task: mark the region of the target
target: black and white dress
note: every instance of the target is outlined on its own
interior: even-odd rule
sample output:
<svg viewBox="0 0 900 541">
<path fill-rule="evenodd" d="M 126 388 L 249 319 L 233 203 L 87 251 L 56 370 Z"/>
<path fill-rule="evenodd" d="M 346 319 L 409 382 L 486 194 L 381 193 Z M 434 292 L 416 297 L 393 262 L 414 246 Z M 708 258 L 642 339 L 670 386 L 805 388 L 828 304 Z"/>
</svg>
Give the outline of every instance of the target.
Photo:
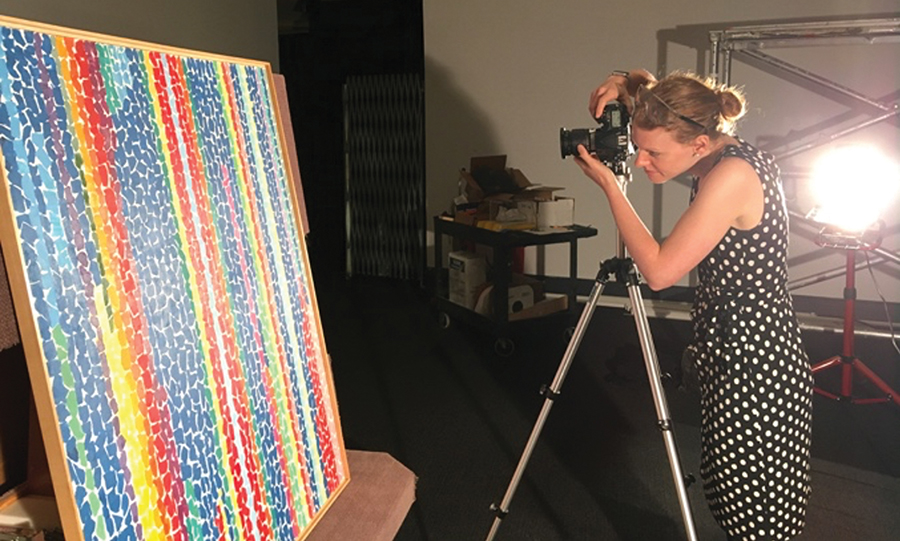
<svg viewBox="0 0 900 541">
<path fill-rule="evenodd" d="M 695 334 L 691 345 L 701 393 L 701 471 L 706 497 L 714 517 L 731 539 L 762 540 L 788 539 L 802 532 L 810 490 L 809 466 L 812 412 L 812 375 L 787 286 L 788 219 L 779 170 L 771 156 L 740 140 L 738 145 L 729 145 L 721 156 L 743 158 L 755 168 L 764 188 L 764 210 L 761 222 L 751 230 L 730 229 L 717 246 L 698 266 L 698 281 L 692 313 Z M 695 179 L 691 199 L 696 195 L 697 183 Z"/>
</svg>

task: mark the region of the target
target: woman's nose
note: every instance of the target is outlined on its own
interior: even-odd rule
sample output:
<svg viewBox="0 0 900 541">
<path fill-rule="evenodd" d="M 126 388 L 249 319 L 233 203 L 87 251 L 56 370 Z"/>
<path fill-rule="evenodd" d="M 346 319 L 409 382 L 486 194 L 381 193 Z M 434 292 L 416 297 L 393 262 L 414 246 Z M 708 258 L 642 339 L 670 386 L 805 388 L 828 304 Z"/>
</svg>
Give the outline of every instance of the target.
<svg viewBox="0 0 900 541">
<path fill-rule="evenodd" d="M 636 153 L 635 162 L 635 167 L 644 167 L 648 163 L 648 159 L 646 153 L 638 149 Z"/>
</svg>

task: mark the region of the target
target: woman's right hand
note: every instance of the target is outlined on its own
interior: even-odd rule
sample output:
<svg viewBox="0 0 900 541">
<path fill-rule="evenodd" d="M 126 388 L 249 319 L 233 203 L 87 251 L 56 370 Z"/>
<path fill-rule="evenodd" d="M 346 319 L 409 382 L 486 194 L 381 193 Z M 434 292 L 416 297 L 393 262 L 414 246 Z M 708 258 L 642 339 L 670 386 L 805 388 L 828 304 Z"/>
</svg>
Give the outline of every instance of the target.
<svg viewBox="0 0 900 541">
<path fill-rule="evenodd" d="M 640 86 L 657 81 L 651 72 L 643 69 L 630 70 L 628 77 L 612 74 L 599 86 L 592 92 L 589 102 L 589 110 L 595 119 L 601 116 L 605 107 L 610 101 L 617 100 L 624 104 L 629 113 L 633 113 L 634 103 L 632 98 Z"/>
<path fill-rule="evenodd" d="M 589 102 L 589 110 L 595 119 L 600 118 L 607 103 L 614 100 L 618 100 L 624 103 L 630 114 L 634 105 L 628 99 L 628 79 L 621 75 L 610 75 L 607 80 L 595 89 L 591 94 Z"/>
</svg>

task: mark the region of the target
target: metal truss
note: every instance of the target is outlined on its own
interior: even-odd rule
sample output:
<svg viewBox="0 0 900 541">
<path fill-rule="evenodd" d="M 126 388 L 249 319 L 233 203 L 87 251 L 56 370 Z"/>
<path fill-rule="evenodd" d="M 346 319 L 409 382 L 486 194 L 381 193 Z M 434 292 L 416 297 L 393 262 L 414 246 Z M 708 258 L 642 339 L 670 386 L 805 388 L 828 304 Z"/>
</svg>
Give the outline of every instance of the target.
<svg viewBox="0 0 900 541">
<path fill-rule="evenodd" d="M 711 43 L 710 74 L 725 84 L 730 84 L 733 58 L 741 58 L 774 67 L 776 76 L 803 80 L 815 87 L 835 93 L 865 107 L 871 114 L 854 124 L 828 132 L 817 132 L 812 140 L 789 141 L 780 149 L 769 149 L 775 156 L 781 160 L 830 143 L 871 126 L 900 117 L 900 106 L 895 99 L 889 103 L 868 96 L 764 52 L 768 48 L 805 47 L 827 45 L 869 45 L 877 43 L 900 43 L 900 18 L 844 20 L 745 26 L 709 31 L 709 38 Z M 834 270 L 828 270 L 791 283 L 792 289 L 806 286 L 835 277 Z M 876 253 L 881 262 L 888 261 L 900 265 L 900 257 L 879 247 Z M 792 218 L 802 222 L 809 222 L 801 214 L 792 211 Z"/>
</svg>

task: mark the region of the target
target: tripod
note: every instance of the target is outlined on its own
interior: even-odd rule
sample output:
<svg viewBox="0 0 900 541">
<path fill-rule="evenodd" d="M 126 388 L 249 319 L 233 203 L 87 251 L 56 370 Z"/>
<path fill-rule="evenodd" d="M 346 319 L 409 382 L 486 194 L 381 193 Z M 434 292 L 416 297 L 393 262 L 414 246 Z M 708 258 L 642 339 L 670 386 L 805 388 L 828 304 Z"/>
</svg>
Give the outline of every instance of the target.
<svg viewBox="0 0 900 541">
<path fill-rule="evenodd" d="M 844 292 L 843 345 L 841 354 L 815 364 L 812 368 L 813 374 L 835 367 L 840 367 L 841 373 L 840 394 L 833 393 L 822 389 L 817 386 L 813 388 L 815 392 L 828 398 L 858 404 L 867 404 L 889 402 L 893 401 L 900 406 L 900 395 L 895 391 L 860 360 L 854 355 L 854 327 L 856 294 L 855 281 L 856 266 L 855 261 L 858 248 L 848 248 L 846 252 L 846 276 Z M 886 395 L 873 398 L 861 398 L 853 396 L 853 377 L 855 371 L 870 381 Z"/>
<path fill-rule="evenodd" d="M 689 540 L 696 541 L 697 537 L 686 488 L 687 480 L 682 473 L 673 430 L 661 380 L 661 374 L 640 290 L 638 272 L 631 259 L 624 257 L 624 244 L 619 240 L 618 256 L 602 263 L 589 298 L 581 315 L 551 385 L 542 387 L 541 393 L 546 399 L 506 492 L 500 504 L 490 506 L 496 516 L 486 540 L 491 541 L 496 534 L 502 520 L 508 513 L 508 508 L 554 401 L 559 395 L 560 389 L 604 288 L 611 275 L 615 275 L 618 281 L 626 284 L 655 404 L 658 418 L 657 426 L 663 435 L 673 476 L 677 491 L 686 533 Z"/>
</svg>

